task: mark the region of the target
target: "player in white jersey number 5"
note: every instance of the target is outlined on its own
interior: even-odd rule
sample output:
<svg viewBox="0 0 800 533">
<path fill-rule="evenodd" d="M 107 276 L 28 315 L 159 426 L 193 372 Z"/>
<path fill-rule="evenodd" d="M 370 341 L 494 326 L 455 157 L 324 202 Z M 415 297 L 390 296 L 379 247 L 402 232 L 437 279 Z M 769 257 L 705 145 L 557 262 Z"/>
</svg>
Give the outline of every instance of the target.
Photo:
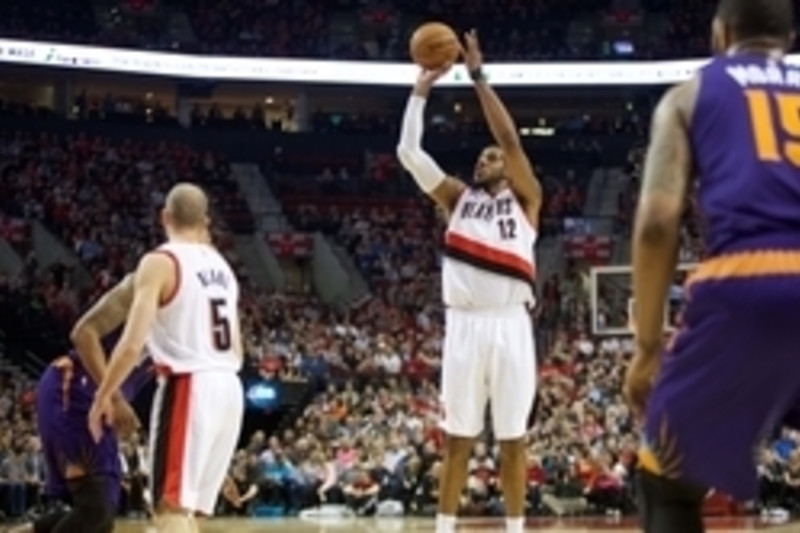
<svg viewBox="0 0 800 533">
<path fill-rule="evenodd" d="M 114 351 L 104 379 L 98 389 L 89 417 L 90 428 L 97 438 L 112 412 L 110 400 L 134 365 L 146 344 L 159 372 L 159 385 L 153 404 L 150 432 L 150 468 L 156 527 L 164 533 L 187 533 L 199 531 L 194 514 L 212 514 L 239 436 L 243 414 L 244 395 L 238 373 L 243 362 L 238 308 L 239 287 L 233 271 L 223 257 L 208 242 L 208 199 L 198 187 L 181 183 L 170 190 L 161 219 L 169 241 L 143 257 L 135 273 L 133 304 L 122 336 Z"/>
<path fill-rule="evenodd" d="M 397 153 L 403 165 L 415 179 L 419 186 L 448 213 L 442 280 L 444 302 L 447 307 L 442 376 L 443 428 L 447 432 L 436 529 L 437 533 L 454 532 L 460 495 L 466 482 L 468 461 L 474 439 L 483 431 L 486 402 L 490 402 L 494 434 L 501 446 L 500 474 L 507 516 L 507 532 L 522 532 L 526 486 L 526 456 L 524 440 L 535 395 L 536 377 L 535 346 L 530 308 L 534 303 L 534 251 L 541 200 L 541 187 L 524 152 L 514 122 L 481 71 L 482 60 L 475 32 L 466 35 L 465 62 L 496 144 L 483 150 L 475 167 L 473 185 L 446 175 L 421 147 L 425 103 L 431 87 L 444 72 L 422 72 L 407 103 Z"/>
</svg>

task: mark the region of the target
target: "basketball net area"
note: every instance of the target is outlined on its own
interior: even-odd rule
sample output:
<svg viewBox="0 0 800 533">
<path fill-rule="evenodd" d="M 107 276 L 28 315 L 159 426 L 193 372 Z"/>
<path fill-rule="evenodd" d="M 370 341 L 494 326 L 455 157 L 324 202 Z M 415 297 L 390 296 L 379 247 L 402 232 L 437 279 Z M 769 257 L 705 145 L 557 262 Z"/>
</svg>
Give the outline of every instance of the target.
<svg viewBox="0 0 800 533">
<path fill-rule="evenodd" d="M 632 319 L 634 302 L 632 284 L 632 269 L 630 265 L 593 266 L 590 270 L 590 300 L 593 334 L 600 336 L 632 336 Z M 677 318 L 681 310 L 684 299 L 683 288 L 686 277 L 696 268 L 696 263 L 683 263 L 678 265 L 674 282 L 670 289 L 665 312 L 665 331 L 674 331 Z"/>
</svg>

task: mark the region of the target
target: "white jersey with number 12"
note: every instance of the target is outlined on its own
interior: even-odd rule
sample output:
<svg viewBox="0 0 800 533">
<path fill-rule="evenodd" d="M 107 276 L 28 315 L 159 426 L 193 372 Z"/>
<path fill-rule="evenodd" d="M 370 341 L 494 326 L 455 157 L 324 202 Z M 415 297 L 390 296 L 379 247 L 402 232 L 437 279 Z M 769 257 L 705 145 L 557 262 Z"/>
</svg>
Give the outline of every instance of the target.
<svg viewBox="0 0 800 533">
<path fill-rule="evenodd" d="M 536 229 L 532 226 L 514 193 L 508 187 L 493 196 L 478 187 L 463 192 L 450 217 L 445 237 L 444 256 L 442 274 L 443 299 L 446 306 L 463 309 L 512 307 L 521 304 L 534 305 L 533 285 L 535 280 L 534 246 L 537 238 Z"/>
</svg>

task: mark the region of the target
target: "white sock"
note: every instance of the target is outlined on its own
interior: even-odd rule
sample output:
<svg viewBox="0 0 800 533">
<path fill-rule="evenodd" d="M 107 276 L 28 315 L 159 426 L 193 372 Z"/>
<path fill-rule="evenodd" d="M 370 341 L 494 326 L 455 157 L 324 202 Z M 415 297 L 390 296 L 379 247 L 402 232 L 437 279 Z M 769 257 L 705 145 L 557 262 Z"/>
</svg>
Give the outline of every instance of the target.
<svg viewBox="0 0 800 533">
<path fill-rule="evenodd" d="M 506 517 L 506 533 L 524 533 L 524 525 L 525 521 L 524 517 Z"/>
<path fill-rule="evenodd" d="M 437 514 L 436 519 L 436 526 L 435 533 L 455 533 L 456 521 L 456 517 L 451 515 Z"/>
</svg>

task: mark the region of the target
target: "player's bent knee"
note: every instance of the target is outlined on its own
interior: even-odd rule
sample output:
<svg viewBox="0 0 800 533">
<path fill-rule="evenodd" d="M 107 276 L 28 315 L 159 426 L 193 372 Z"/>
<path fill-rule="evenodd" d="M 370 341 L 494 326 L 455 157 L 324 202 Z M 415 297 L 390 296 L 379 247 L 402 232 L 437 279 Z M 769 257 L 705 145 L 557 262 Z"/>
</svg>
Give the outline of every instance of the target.
<svg viewBox="0 0 800 533">
<path fill-rule="evenodd" d="M 526 441 L 524 436 L 512 439 L 505 439 L 499 440 L 500 452 L 507 454 L 526 454 Z"/>
<path fill-rule="evenodd" d="M 115 482 L 105 476 L 91 476 L 83 479 L 70 482 L 73 499 L 73 508 L 70 513 L 76 517 L 76 523 L 85 524 L 83 531 L 90 533 L 110 533 L 113 529 L 116 512 L 114 501 L 109 494 Z"/>
<path fill-rule="evenodd" d="M 526 424 L 522 423 L 511 427 L 495 428 L 494 434 L 496 439 L 500 444 L 505 443 L 521 443 L 524 445 L 527 433 Z"/>
<path fill-rule="evenodd" d="M 26 533 L 31 530 L 34 533 L 51 533 L 55 528 L 69 513 L 68 509 L 62 508 L 37 518 L 30 527 L 30 529 L 12 529 L 10 533 Z"/>
<path fill-rule="evenodd" d="M 447 435 L 445 439 L 445 447 L 448 452 L 452 454 L 470 454 L 475 440 L 475 437 L 467 437 L 451 435 Z"/>
</svg>

